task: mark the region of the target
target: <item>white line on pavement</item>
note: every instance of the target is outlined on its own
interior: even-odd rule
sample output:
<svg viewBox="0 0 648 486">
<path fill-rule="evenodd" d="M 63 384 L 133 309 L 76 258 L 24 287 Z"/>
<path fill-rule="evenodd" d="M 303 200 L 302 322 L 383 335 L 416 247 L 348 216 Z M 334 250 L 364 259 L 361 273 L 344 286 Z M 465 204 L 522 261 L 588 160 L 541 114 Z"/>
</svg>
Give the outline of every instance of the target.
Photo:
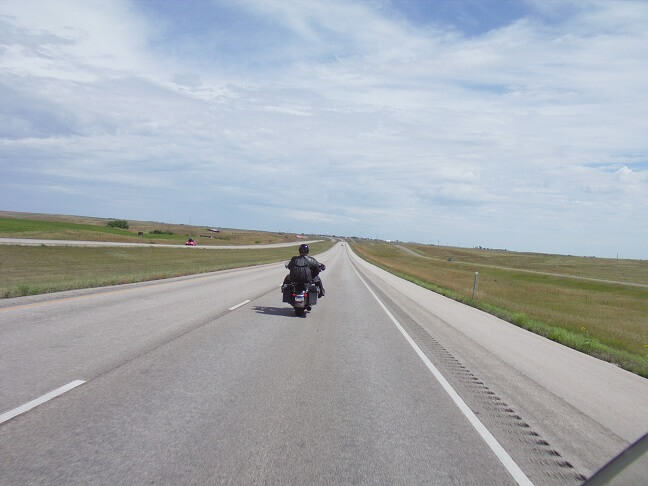
<svg viewBox="0 0 648 486">
<path fill-rule="evenodd" d="M 76 387 L 86 382 L 82 380 L 76 380 L 72 382 L 48 393 L 21 406 L 0 415 L 0 424 L 5 422 L 40 405 L 67 392 Z"/>
<path fill-rule="evenodd" d="M 250 302 L 250 300 L 246 300 L 242 302 L 228 309 L 231 311 L 232 311 Z"/>
<path fill-rule="evenodd" d="M 481 422 L 450 384 L 419 347 L 413 340 L 360 275 L 358 271 L 354 268 L 355 272 L 384 311 L 403 335 L 408 342 L 445 390 L 476 430 L 518 484 L 526 486 L 532 486 L 534 485 L 495 438 Z"/>
</svg>

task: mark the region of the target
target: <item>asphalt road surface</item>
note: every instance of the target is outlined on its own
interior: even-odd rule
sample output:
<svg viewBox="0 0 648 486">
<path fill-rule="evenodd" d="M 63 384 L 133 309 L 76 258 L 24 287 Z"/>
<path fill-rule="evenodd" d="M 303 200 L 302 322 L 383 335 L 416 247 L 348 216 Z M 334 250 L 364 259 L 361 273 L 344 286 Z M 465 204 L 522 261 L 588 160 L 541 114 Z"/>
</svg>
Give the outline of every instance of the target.
<svg viewBox="0 0 648 486">
<path fill-rule="evenodd" d="M 328 292 L 305 318 L 295 317 L 293 309 L 282 302 L 279 287 L 286 270 L 279 264 L 146 283 L 3 300 L 0 305 L 0 485 L 55 484 L 577 484 L 648 429 L 648 381 L 405 282 L 359 260 L 340 244 L 317 258 L 328 266 L 322 277 Z"/>
</svg>

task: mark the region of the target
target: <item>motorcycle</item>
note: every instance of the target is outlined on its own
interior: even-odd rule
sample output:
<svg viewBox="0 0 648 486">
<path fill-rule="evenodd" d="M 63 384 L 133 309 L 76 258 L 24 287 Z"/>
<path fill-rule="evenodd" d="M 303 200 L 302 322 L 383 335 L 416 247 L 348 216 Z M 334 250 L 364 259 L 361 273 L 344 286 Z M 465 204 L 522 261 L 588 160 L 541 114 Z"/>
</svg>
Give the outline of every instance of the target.
<svg viewBox="0 0 648 486">
<path fill-rule="evenodd" d="M 306 311 L 310 311 L 313 305 L 317 305 L 318 295 L 318 288 L 312 281 L 305 283 L 301 283 L 286 281 L 281 288 L 283 295 L 283 302 L 288 303 L 294 307 L 295 313 L 296 316 L 301 317 L 305 315 Z M 320 269 L 323 270 L 324 265 L 320 265 Z M 284 265 L 288 268 L 288 262 Z"/>
</svg>

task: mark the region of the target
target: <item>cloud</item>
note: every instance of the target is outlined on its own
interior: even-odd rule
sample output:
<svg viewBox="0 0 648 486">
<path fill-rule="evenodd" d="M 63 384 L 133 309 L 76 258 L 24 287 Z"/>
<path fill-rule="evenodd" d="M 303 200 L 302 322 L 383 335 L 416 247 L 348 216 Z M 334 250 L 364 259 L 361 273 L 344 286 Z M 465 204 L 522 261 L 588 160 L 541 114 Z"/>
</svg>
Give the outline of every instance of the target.
<svg viewBox="0 0 648 486">
<path fill-rule="evenodd" d="M 634 255 L 647 255 L 632 229 L 642 225 L 648 185 L 645 103 L 648 49 L 648 7 L 643 1 L 527 2 L 504 15 L 494 2 L 487 16 L 472 2 L 439 2 L 418 10 L 406 2 L 311 1 L 298 7 L 281 1 L 221 1 L 188 5 L 181 2 L 38 2 L 39 9 L 14 0 L 0 4 L 0 151 L 1 205 L 19 210 L 44 211 L 32 195 L 56 186 L 87 194 L 82 210 L 114 216 L 114 194 L 129 200 L 124 217 L 161 220 L 190 213 L 207 224 L 268 229 L 293 229 L 420 240 L 575 253 L 611 253 L 603 240 L 595 250 L 585 243 L 612 229 L 627 236 Z M 568 240 L 559 235 L 577 222 L 584 235 Z M 28 201 L 22 197 L 30 180 L 33 188 Z"/>
</svg>

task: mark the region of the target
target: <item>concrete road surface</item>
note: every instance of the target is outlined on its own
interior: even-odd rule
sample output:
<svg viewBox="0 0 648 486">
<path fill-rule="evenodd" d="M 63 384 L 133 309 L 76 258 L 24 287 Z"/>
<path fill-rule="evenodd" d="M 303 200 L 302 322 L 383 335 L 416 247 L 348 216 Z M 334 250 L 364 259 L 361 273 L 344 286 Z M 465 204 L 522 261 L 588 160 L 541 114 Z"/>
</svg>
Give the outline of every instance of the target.
<svg viewBox="0 0 648 486">
<path fill-rule="evenodd" d="M 577 484 L 648 428 L 648 380 L 545 340 L 499 320 L 409 284 L 359 260 L 340 244 L 317 258 L 328 265 L 322 276 L 328 293 L 305 318 L 295 317 L 292 307 L 282 303 L 279 287 L 286 270 L 277 264 L 155 282 L 0 300 L 0 484 Z M 33 408 L 34 401 L 55 389 L 60 395 Z"/>
</svg>

